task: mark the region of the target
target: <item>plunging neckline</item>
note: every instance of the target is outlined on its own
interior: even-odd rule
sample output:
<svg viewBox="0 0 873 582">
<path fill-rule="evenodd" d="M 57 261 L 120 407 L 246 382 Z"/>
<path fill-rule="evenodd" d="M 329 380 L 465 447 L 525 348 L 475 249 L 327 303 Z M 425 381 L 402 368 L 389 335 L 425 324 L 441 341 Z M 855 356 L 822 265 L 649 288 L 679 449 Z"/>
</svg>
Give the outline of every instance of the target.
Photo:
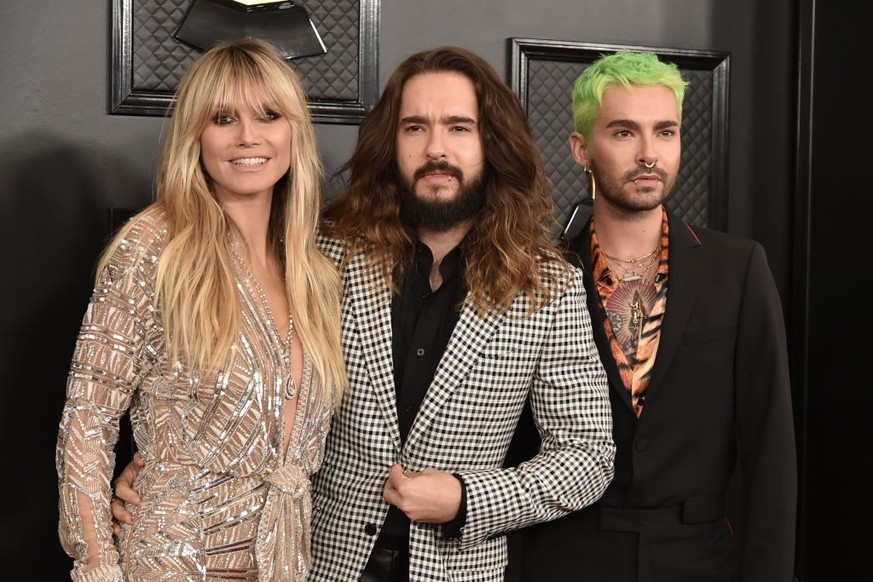
<svg viewBox="0 0 873 582">
<path fill-rule="evenodd" d="M 285 392 L 289 381 L 294 386 L 296 402 L 296 411 L 290 419 L 283 413 L 281 417 L 282 453 L 280 458 L 286 463 L 293 447 L 299 447 L 300 434 L 305 423 L 312 381 L 313 367 L 312 361 L 301 344 L 302 360 L 301 380 L 298 386 L 292 372 L 291 349 L 293 337 L 293 320 L 289 310 L 289 326 L 285 338 L 281 338 L 270 304 L 262 287 L 255 277 L 248 263 L 243 258 L 239 251 L 239 241 L 233 236 L 230 245 L 232 252 L 240 270 L 241 280 L 257 317 L 267 335 L 267 341 L 275 347 L 274 353 L 278 367 L 276 372 L 282 379 L 282 391 L 277 395 L 286 401 Z M 291 430 L 286 434 L 285 426 L 287 421 L 292 422 Z"/>
<path fill-rule="evenodd" d="M 299 393 L 299 388 L 293 374 L 292 347 L 294 324 L 290 309 L 288 315 L 288 328 L 284 338 L 278 328 L 274 314 L 264 288 L 256 278 L 249 264 L 240 253 L 238 240 L 234 237 L 231 243 L 233 253 L 242 270 L 243 278 L 249 290 L 249 295 L 257 298 L 268 335 L 276 350 L 280 355 L 280 373 L 284 380 L 281 395 L 286 399 L 292 399 Z M 303 364 L 305 373 L 306 363 L 305 354 Z"/>
</svg>

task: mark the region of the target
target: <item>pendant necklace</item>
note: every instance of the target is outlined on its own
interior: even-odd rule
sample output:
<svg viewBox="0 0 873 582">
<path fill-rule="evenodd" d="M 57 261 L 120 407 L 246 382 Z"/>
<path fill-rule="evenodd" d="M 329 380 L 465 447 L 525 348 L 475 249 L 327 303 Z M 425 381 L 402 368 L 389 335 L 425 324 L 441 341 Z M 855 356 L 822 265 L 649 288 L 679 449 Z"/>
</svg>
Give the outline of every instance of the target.
<svg viewBox="0 0 873 582">
<path fill-rule="evenodd" d="M 608 299 L 605 306 L 618 340 L 624 346 L 633 346 L 634 351 L 641 338 L 644 322 L 657 297 L 657 292 L 652 280 L 653 267 L 660 258 L 661 245 L 643 256 L 630 259 L 615 257 L 603 253 L 611 271 L 618 282 L 614 292 Z M 617 266 L 610 261 L 615 261 L 628 265 L 623 267 L 620 275 Z"/>
<path fill-rule="evenodd" d="M 291 359 L 291 350 L 293 334 L 293 319 L 289 313 L 288 331 L 284 340 L 280 335 L 278 327 L 264 289 L 255 278 L 247 261 L 245 261 L 239 251 L 237 241 L 232 241 L 230 246 L 235 258 L 245 270 L 245 279 L 250 295 L 254 291 L 260 300 L 267 322 L 267 327 L 275 342 L 281 350 L 281 370 L 276 371 L 285 377 L 282 393 L 285 399 L 293 399 L 297 394 L 297 385 L 293 377 Z"/>
<path fill-rule="evenodd" d="M 286 377 L 282 393 L 286 399 L 293 399 L 297 393 L 297 386 L 292 374 L 291 355 L 291 350 L 293 334 L 293 319 L 289 313 L 288 331 L 284 340 L 281 336 L 265 292 L 259 283 L 252 276 L 251 279 L 260 297 L 269 324 L 268 327 L 274 338 L 281 350 L 281 362 L 282 366 L 281 373 Z"/>
<path fill-rule="evenodd" d="M 626 267 L 622 266 L 622 273 L 620 276 L 617 268 L 613 267 L 611 269 L 621 283 L 626 283 L 640 280 L 646 278 L 651 268 L 660 257 L 661 244 L 652 251 L 643 256 L 629 259 L 615 257 L 603 252 L 604 256 L 611 261 L 615 261 L 629 265 Z"/>
<path fill-rule="evenodd" d="M 291 367 L 291 351 L 293 332 L 293 319 L 289 316 L 289 327 L 286 339 L 283 343 L 283 353 L 284 371 L 287 377 L 284 388 L 284 397 L 289 400 L 294 398 L 297 393 L 297 385 L 294 379 Z"/>
</svg>

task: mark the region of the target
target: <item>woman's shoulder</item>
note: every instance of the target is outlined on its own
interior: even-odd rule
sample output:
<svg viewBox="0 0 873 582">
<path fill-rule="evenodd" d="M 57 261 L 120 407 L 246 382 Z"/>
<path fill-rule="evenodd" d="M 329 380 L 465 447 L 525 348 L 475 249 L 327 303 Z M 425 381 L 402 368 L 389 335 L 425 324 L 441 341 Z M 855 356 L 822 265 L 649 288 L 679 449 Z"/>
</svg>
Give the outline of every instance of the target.
<svg viewBox="0 0 873 582">
<path fill-rule="evenodd" d="M 124 269 L 145 263 L 156 264 L 166 241 L 169 225 L 166 214 L 162 208 L 152 205 L 135 214 L 119 229 L 110 245 L 108 265 L 117 269 Z"/>
<path fill-rule="evenodd" d="M 169 223 L 166 213 L 162 207 L 151 205 L 132 216 L 119 232 L 118 236 L 122 240 L 134 245 L 150 247 L 156 244 L 161 244 L 166 237 L 169 229 Z"/>
</svg>

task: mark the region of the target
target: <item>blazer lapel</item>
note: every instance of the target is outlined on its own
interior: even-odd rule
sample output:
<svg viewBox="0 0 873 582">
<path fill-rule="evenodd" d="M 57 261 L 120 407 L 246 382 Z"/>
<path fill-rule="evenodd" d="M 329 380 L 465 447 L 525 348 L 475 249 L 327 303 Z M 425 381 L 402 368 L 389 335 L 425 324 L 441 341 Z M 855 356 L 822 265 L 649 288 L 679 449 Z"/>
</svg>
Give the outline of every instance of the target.
<svg viewBox="0 0 873 582">
<path fill-rule="evenodd" d="M 346 285 L 344 297 L 344 310 L 351 315 L 351 321 L 344 322 L 344 326 L 353 326 L 360 339 L 362 362 L 347 362 L 352 375 L 353 367 L 363 364 L 367 371 L 357 373 L 367 376 L 373 388 L 374 394 L 386 425 L 389 429 L 398 449 L 400 444 L 393 365 L 391 313 L 391 292 L 378 277 L 374 279 L 366 264 L 363 254 L 359 254 L 351 260 L 346 269 Z"/>
<path fill-rule="evenodd" d="M 678 346 L 699 291 L 699 278 L 704 271 L 704 254 L 701 250 L 701 243 L 688 225 L 668 214 L 670 237 L 669 268 L 667 298 L 667 306 L 654 366 L 653 366 L 649 389 L 656 389 L 658 383 L 663 377 Z"/>
<path fill-rule="evenodd" d="M 405 448 L 413 447 L 428 431 L 449 399 L 462 383 L 469 371 L 476 363 L 504 316 L 489 311 L 484 320 L 480 319 L 472 307 L 465 305 L 462 310 L 458 321 L 431 383 L 407 437 Z"/>
</svg>

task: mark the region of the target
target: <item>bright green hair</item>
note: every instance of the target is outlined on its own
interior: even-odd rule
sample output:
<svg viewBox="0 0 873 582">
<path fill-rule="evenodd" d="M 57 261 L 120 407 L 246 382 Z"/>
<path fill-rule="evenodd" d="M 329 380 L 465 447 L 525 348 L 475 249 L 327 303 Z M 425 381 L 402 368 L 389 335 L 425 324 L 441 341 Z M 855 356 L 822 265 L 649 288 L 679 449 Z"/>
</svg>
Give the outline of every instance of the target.
<svg viewBox="0 0 873 582">
<path fill-rule="evenodd" d="M 681 122 L 683 100 L 687 82 L 675 64 L 662 62 L 655 53 L 620 50 L 612 54 L 602 56 L 588 67 L 575 81 L 572 94 L 574 129 L 589 140 L 592 128 L 602 104 L 604 92 L 609 88 L 619 85 L 629 88 L 633 86 L 664 86 L 674 93 L 678 107 Z"/>
</svg>

